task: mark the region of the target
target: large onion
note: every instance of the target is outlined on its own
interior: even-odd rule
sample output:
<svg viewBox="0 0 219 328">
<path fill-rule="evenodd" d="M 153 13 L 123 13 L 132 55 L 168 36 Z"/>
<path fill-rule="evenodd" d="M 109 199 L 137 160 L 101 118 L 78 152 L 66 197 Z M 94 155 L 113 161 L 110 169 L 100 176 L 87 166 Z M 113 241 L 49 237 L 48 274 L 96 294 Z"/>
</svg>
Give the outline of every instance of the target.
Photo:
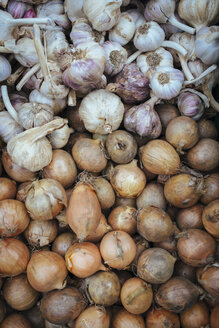
<svg viewBox="0 0 219 328">
<path fill-rule="evenodd" d="M 130 313 L 129 312 L 125 310 L 121 310 L 113 316 L 112 321 L 112 328 L 145 328 L 145 326 L 143 318 L 141 315 L 137 315 Z"/>
<path fill-rule="evenodd" d="M 180 314 L 180 317 L 182 328 L 197 328 L 204 327 L 209 324 L 209 312 L 207 307 L 205 303 L 203 302 L 198 302 L 189 308 L 184 312 Z"/>
<path fill-rule="evenodd" d="M 131 235 L 135 234 L 136 230 L 137 223 L 136 221 L 137 215 L 137 211 L 134 207 L 126 206 L 118 206 L 113 209 L 110 213 L 109 218 L 108 216 L 108 221 L 111 226 L 113 230 L 119 230 L 124 231 L 130 234 Z"/>
<path fill-rule="evenodd" d="M 158 183 L 154 182 L 149 182 L 151 183 L 147 184 L 145 188 L 142 192 L 138 197 L 136 201 L 137 208 L 140 209 L 147 206 L 153 206 L 161 208 L 164 210 L 166 209 L 166 200 L 164 196 L 164 189 L 162 185 Z"/>
<path fill-rule="evenodd" d="M 108 223 L 104 215 L 102 214 L 100 218 L 100 221 L 95 231 L 91 233 L 86 237 L 86 241 L 89 241 L 95 243 L 99 242 L 107 232 L 111 231 L 112 229 L 110 225 L 108 225 Z"/>
<path fill-rule="evenodd" d="M 4 319 L 4 320 L 1 324 L 1 328 L 32 328 L 29 320 L 26 319 L 24 315 L 16 313 L 12 313 Z"/>
<path fill-rule="evenodd" d="M 217 265 L 217 263 L 213 264 L 202 268 L 198 269 L 196 273 L 198 283 L 211 295 L 219 300 L 219 269 Z"/>
<path fill-rule="evenodd" d="M 177 314 L 166 310 L 162 308 L 151 308 L 146 314 L 146 322 L 145 320 L 146 326 L 148 328 L 165 328 L 169 327 L 174 328 L 180 328 L 180 322 L 179 318 Z"/>
<path fill-rule="evenodd" d="M 202 217 L 203 207 L 201 204 L 197 204 L 188 208 L 182 209 L 178 212 L 176 218 L 176 222 L 180 230 L 193 229 L 201 229 L 203 228 Z"/>
<path fill-rule="evenodd" d="M 110 316 L 107 310 L 102 306 L 98 306 L 94 305 L 87 308 L 82 312 L 76 320 L 75 323 L 75 327 L 73 328 L 85 328 L 89 327 L 102 328 L 109 328 L 110 326 Z"/>
<path fill-rule="evenodd" d="M 46 245 L 49 245 L 56 237 L 58 233 L 58 228 L 57 223 L 55 220 L 41 221 L 35 220 L 31 220 L 31 221 L 24 233 L 24 235 L 27 240 L 29 245 L 37 247 L 42 247 Z"/>
</svg>

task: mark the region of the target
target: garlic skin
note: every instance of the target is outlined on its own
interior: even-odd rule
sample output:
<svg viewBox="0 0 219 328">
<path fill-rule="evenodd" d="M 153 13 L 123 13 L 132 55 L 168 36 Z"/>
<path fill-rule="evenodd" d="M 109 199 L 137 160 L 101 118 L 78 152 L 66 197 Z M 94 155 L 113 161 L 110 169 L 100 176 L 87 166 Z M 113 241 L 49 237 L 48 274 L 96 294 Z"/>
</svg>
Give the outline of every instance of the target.
<svg viewBox="0 0 219 328">
<path fill-rule="evenodd" d="M 85 18 L 85 15 L 83 11 L 83 0 L 65 0 L 64 3 L 64 8 L 65 12 L 67 15 L 70 21 L 73 23 L 79 18 Z"/>
<path fill-rule="evenodd" d="M 173 41 L 179 44 L 184 47 L 187 51 L 187 53 L 186 58 L 189 60 L 194 60 L 196 59 L 195 50 L 195 36 L 185 32 L 181 33 L 173 33 L 169 39 L 171 41 Z M 177 59 L 176 57 L 173 58 Z"/>
<path fill-rule="evenodd" d="M 64 125 L 60 128 L 52 132 L 48 135 L 48 138 L 54 150 L 55 149 L 63 148 L 67 143 L 71 133 L 72 133 L 75 131 L 71 128 L 69 128 L 67 120 L 64 121 L 66 121 Z M 59 117 L 55 116 L 54 119 L 62 119 Z"/>
<path fill-rule="evenodd" d="M 83 3 L 83 10 L 88 19 L 91 23 L 94 29 L 98 31 L 107 31 L 109 30 L 118 22 L 120 14 L 120 8 L 122 4 L 122 0 L 97 0 L 99 1 L 93 0 L 84 0 Z"/>
<path fill-rule="evenodd" d="M 165 50 L 164 48 L 160 47 L 154 51 L 145 53 L 138 56 L 136 62 L 137 65 L 141 71 L 148 79 L 152 79 L 151 78 L 157 69 L 158 68 L 162 66 L 171 67 L 173 67 L 173 57 L 170 52 Z"/>
<path fill-rule="evenodd" d="M 23 105 L 28 102 L 28 98 L 25 94 L 21 94 L 13 93 L 14 94 L 10 94 L 10 100 L 12 105 L 17 112 L 19 112 Z"/>
<path fill-rule="evenodd" d="M 54 30 L 47 30 L 44 34 L 44 39 L 46 44 L 47 58 L 50 60 L 57 61 L 60 57 L 61 56 L 69 50 L 69 45 L 66 39 L 65 35 L 62 31 Z"/>
<path fill-rule="evenodd" d="M 182 88 L 184 80 L 184 76 L 182 72 L 179 70 L 174 68 L 168 67 L 159 67 L 155 73 L 152 77 L 150 81 L 150 86 L 155 96 L 162 99 L 171 99 L 177 96 Z"/>
<path fill-rule="evenodd" d="M 127 60 L 128 54 L 125 48 L 123 48 L 120 44 L 116 42 L 106 41 L 102 46 L 105 52 L 106 61 L 104 71 L 107 74 L 112 76 L 118 74 L 123 68 Z"/>
<path fill-rule="evenodd" d="M 172 34 L 177 33 L 181 33 L 183 32 L 180 28 L 175 26 L 168 22 L 164 23 L 159 24 L 162 29 L 164 30 L 165 34 L 165 38 L 168 39 L 169 39 Z M 174 15 L 179 22 L 183 23 L 183 21 L 179 16 L 177 10 L 174 14 Z"/>
<path fill-rule="evenodd" d="M 23 105 L 19 111 L 18 116 L 20 124 L 25 128 L 23 129 L 28 129 L 41 126 L 53 120 L 53 110 L 50 106 L 36 103 L 25 103 L 27 104 L 23 104 Z"/>
<path fill-rule="evenodd" d="M 196 35 L 195 46 L 195 53 L 197 57 L 201 59 L 204 64 L 208 65 L 217 64 L 219 61 L 219 26 L 212 26 L 210 27 L 204 27 L 199 30 Z"/>
<path fill-rule="evenodd" d="M 6 144 L 9 140 L 18 134 L 22 132 L 23 132 L 23 127 L 15 121 L 7 111 L 1 111 L 0 114 L 0 136 Z"/>
<path fill-rule="evenodd" d="M 202 73 L 206 70 L 207 66 L 199 59 L 196 59 L 192 61 L 188 61 L 188 66 L 192 74 L 195 78 L 199 77 L 201 73 Z"/>
<path fill-rule="evenodd" d="M 23 2 L 22 2 L 15 0 L 10 0 L 8 3 L 7 10 L 12 16 L 12 17 L 16 19 L 18 18 L 22 18 L 24 16 L 25 12 L 27 9 L 27 5 Z"/>
<path fill-rule="evenodd" d="M 103 135 L 111 133 L 113 131 L 118 129 L 122 121 L 124 113 L 124 106 L 119 97 L 118 96 L 103 89 L 99 89 L 101 90 L 96 90 L 89 93 L 88 95 L 84 97 L 80 105 L 79 110 L 79 115 L 84 124 L 86 129 L 90 132 L 94 133 L 103 134 Z"/>
<path fill-rule="evenodd" d="M 10 76 L 12 71 L 11 66 L 9 62 L 4 56 L 0 55 L 0 82 L 1 82 L 5 80 Z"/>
<path fill-rule="evenodd" d="M 30 8 L 29 11 L 28 9 L 24 16 L 24 18 L 35 18 L 36 16 L 36 12 L 35 14 L 34 8 Z"/>
<path fill-rule="evenodd" d="M 127 13 L 133 18 L 135 25 L 136 29 L 141 25 L 145 24 L 146 23 L 146 19 L 144 17 L 140 12 L 139 10 L 135 9 L 129 9 L 131 10 L 127 10 L 126 13 Z"/>
<path fill-rule="evenodd" d="M 133 42 L 135 46 L 138 50 L 143 51 L 143 52 L 156 50 L 159 46 L 160 47 L 165 38 L 165 34 L 161 27 L 155 22 L 151 21 L 140 26 L 136 30 Z"/>
<path fill-rule="evenodd" d="M 117 42 L 123 46 L 124 45 L 125 45 L 133 38 L 135 31 L 136 28 L 135 23 L 132 17 L 132 16 L 125 12 L 123 12 L 120 16 L 119 20 L 115 26 L 109 31 L 109 40 L 112 41 Z"/>
<path fill-rule="evenodd" d="M 189 92 L 182 92 L 178 97 L 177 102 L 178 108 L 179 110 L 182 115 L 190 117 L 195 120 L 199 120 L 203 114 L 205 109 L 205 107 L 202 101 L 199 96 L 193 93 Z"/>
<path fill-rule="evenodd" d="M 37 90 L 33 90 L 30 94 L 29 97 L 29 101 L 34 103 L 43 104 L 51 107 L 55 116 L 57 114 L 59 113 L 65 108 L 67 107 L 67 97 L 60 99 L 55 99 L 49 98 L 42 94 Z"/>
<path fill-rule="evenodd" d="M 63 1 L 61 0 L 51 0 L 39 5 L 36 8 L 37 17 L 40 18 L 48 17 L 52 19 L 57 25 L 63 27 L 64 29 L 68 29 L 70 27 L 70 23 L 66 15 L 65 14 Z"/>
</svg>

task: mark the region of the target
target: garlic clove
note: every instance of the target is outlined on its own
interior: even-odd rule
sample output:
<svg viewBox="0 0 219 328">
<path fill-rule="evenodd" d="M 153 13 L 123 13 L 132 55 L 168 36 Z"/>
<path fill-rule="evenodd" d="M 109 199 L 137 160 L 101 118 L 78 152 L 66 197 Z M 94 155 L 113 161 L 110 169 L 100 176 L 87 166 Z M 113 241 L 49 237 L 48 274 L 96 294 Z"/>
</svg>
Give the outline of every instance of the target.
<svg viewBox="0 0 219 328">
<path fill-rule="evenodd" d="M 5 80 L 11 75 L 11 70 L 12 72 L 11 66 L 9 62 L 4 56 L 0 55 L 0 82 L 4 81 Z"/>
<path fill-rule="evenodd" d="M 136 28 L 134 20 L 131 15 L 130 16 L 127 12 L 123 12 L 120 16 L 119 20 L 115 26 L 109 31 L 109 40 L 112 41 L 117 42 L 122 45 L 125 45 L 133 38 L 135 31 Z"/>
<path fill-rule="evenodd" d="M 82 9 L 83 5 L 83 0 L 65 0 L 64 2 L 64 6 L 65 12 L 72 23 L 73 23 L 79 18 L 84 18 L 85 16 L 85 15 Z"/>
</svg>

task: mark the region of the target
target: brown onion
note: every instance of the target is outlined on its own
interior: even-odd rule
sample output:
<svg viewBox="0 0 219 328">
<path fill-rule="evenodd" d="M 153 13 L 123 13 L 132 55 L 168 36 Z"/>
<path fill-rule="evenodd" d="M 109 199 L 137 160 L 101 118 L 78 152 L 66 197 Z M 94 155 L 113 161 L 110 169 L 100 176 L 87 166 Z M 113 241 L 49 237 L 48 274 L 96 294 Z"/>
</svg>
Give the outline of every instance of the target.
<svg viewBox="0 0 219 328">
<path fill-rule="evenodd" d="M 216 298 L 219 299 L 219 268 L 217 263 L 198 269 L 196 273 L 198 283 L 209 293 Z"/>
<path fill-rule="evenodd" d="M 121 310 L 113 316 L 112 321 L 112 328 L 145 328 L 145 326 L 143 318 L 141 315 L 137 315 L 130 313 L 129 312 L 125 310 Z"/>
<path fill-rule="evenodd" d="M 31 220 L 31 221 L 24 233 L 25 238 L 26 238 L 29 245 L 37 247 L 42 247 L 46 245 L 49 245 L 56 237 L 58 233 L 58 228 L 57 223 L 55 220 L 41 221 L 35 220 Z"/>
<path fill-rule="evenodd" d="M 165 135 L 166 139 L 166 140 L 176 148 L 178 152 L 192 148 L 198 141 L 199 139 L 198 128 L 198 124 L 191 118 L 184 116 L 180 116 L 175 118 L 168 124 Z"/>
<path fill-rule="evenodd" d="M 176 106 L 169 104 L 158 104 L 160 105 L 155 105 L 155 109 L 158 114 L 159 115 L 163 130 L 163 132 L 165 131 L 167 126 L 171 120 L 179 116 L 180 114 Z"/>
<path fill-rule="evenodd" d="M 196 303 L 184 312 L 180 314 L 180 319 L 182 327 L 183 328 L 197 328 L 204 327 L 209 324 L 209 312 L 207 307 L 204 302 L 198 302 Z"/>
<path fill-rule="evenodd" d="M 49 178 L 54 179 L 61 183 L 61 185 L 65 188 L 66 188 L 72 185 L 77 175 L 77 170 L 76 165 L 71 155 L 67 152 L 61 149 L 55 149 L 57 150 L 53 150 L 51 162 L 47 166 L 43 168 L 43 172 L 44 178 Z"/>
<path fill-rule="evenodd" d="M 137 229 L 140 235 L 147 239 L 148 241 L 157 242 L 166 241 L 170 236 L 173 230 L 173 224 L 169 216 L 166 212 L 159 208 L 157 208 L 153 206 L 148 206 L 138 211 L 137 222 Z"/>
<path fill-rule="evenodd" d="M 2 163 L 5 170 L 9 177 L 18 182 L 20 182 L 33 181 L 36 177 L 36 173 L 28 170 L 19 166 L 13 162 L 11 158 L 6 149 L 3 150 L 2 159 Z"/>
<path fill-rule="evenodd" d="M 180 321 L 178 315 L 175 313 L 173 313 L 162 308 L 151 308 L 146 314 L 146 318 L 145 325 L 146 323 L 146 328 L 168 328 L 166 327 L 173 328 L 180 328 Z"/>
<path fill-rule="evenodd" d="M 72 155 L 77 165 L 81 170 L 85 170 L 89 172 L 98 172 L 102 171 L 105 167 L 107 163 L 107 159 L 105 158 L 104 151 L 104 147 L 101 141 L 99 140 L 95 140 L 87 138 L 82 138 L 78 140 L 77 140 L 72 149 Z"/>
<path fill-rule="evenodd" d="M 137 166 L 137 160 L 133 160 L 132 162 L 128 164 L 118 165 L 114 168 L 110 178 L 110 181 L 113 187 L 116 191 L 118 195 L 118 196 L 122 197 L 131 198 L 138 196 L 143 190 L 145 186 L 146 182 L 146 177 L 142 170 Z"/>
<path fill-rule="evenodd" d="M 135 277 L 127 280 L 122 287 L 121 292 L 121 296 L 120 296 L 122 304 L 127 311 L 133 314 L 141 314 L 148 310 L 150 307 L 152 303 L 153 298 L 153 294 L 151 286 L 141 279 Z"/>
<path fill-rule="evenodd" d="M 54 252 L 50 251 L 35 251 L 31 257 L 27 267 L 27 276 L 30 283 L 33 288 L 38 291 L 42 292 L 46 292 L 50 291 L 54 289 L 62 289 L 65 287 L 66 283 L 67 270 L 64 259 L 58 254 Z"/>
<path fill-rule="evenodd" d="M 95 231 L 100 221 L 101 213 L 101 207 L 95 192 L 91 185 L 85 183 L 79 182 L 73 190 L 70 198 L 69 203 L 67 210 L 67 219 L 68 223 L 71 228 L 76 234 L 79 240 L 83 241 L 91 233 Z"/>
<path fill-rule="evenodd" d="M 219 316 L 219 305 L 216 305 L 213 309 L 210 316 L 210 322 L 211 328 L 218 328 Z"/>
<path fill-rule="evenodd" d="M 8 199 L 0 201 L 0 235 L 3 237 L 12 237 L 18 235 L 24 231 L 28 225 L 30 220 L 26 209 L 23 203 L 19 201 L 12 199 Z"/>
<path fill-rule="evenodd" d="M 84 124 L 79 115 L 79 112 L 80 102 L 78 102 L 76 108 L 73 109 L 72 107 L 67 108 L 66 115 L 67 120 L 68 118 L 68 125 L 75 130 L 79 132 L 84 132 L 85 130 Z"/>
<path fill-rule="evenodd" d="M 208 204 L 204 209 L 202 216 L 202 221 L 204 226 L 208 233 L 210 233 L 213 237 L 218 238 L 219 238 L 219 199 L 217 199 Z"/>
<path fill-rule="evenodd" d="M 182 209 L 178 212 L 176 218 L 176 222 L 180 230 L 193 229 L 202 229 L 203 227 L 202 219 L 203 205 L 199 204 L 197 204 L 188 208 Z"/>
<path fill-rule="evenodd" d="M 85 307 L 85 300 L 80 292 L 76 288 L 68 287 L 61 290 L 56 290 L 44 295 L 40 302 L 40 310 L 44 318 L 48 321 L 54 324 L 66 324 L 71 321 L 77 318 L 82 311 Z"/>
<path fill-rule="evenodd" d="M 136 272 L 137 264 L 139 257 L 142 252 L 150 247 L 149 244 L 149 242 L 138 234 L 136 235 L 135 235 L 133 239 L 134 239 L 136 246 L 136 255 L 132 263 L 131 264 L 133 272 Z"/>
<path fill-rule="evenodd" d="M 145 188 L 142 192 L 138 197 L 136 201 L 137 208 L 140 209 L 147 206 L 153 206 L 161 208 L 164 210 L 166 209 L 166 200 L 164 196 L 164 190 L 163 186 L 159 183 L 153 182 L 148 183 Z"/>
<path fill-rule="evenodd" d="M 91 233 L 86 237 L 86 241 L 89 241 L 95 243 L 99 242 L 107 232 L 111 231 L 112 229 L 110 225 L 108 225 L 108 223 L 104 215 L 102 214 L 101 213 L 100 221 L 95 231 Z"/>
<path fill-rule="evenodd" d="M 100 270 L 107 270 L 101 262 L 101 256 L 98 248 L 95 244 L 88 242 L 83 242 L 81 243 L 76 243 L 71 246 L 70 246 L 65 255 L 65 259 L 68 270 L 76 276 L 80 278 L 84 278 L 88 277 L 96 272 Z"/>
<path fill-rule="evenodd" d="M 1 324 L 1 328 L 31 328 L 31 324 L 30 324 L 29 320 L 26 319 L 24 315 L 16 313 L 13 313 L 6 317 L 2 323 Z"/>
<path fill-rule="evenodd" d="M 15 198 L 16 192 L 16 185 L 15 181 L 12 180 L 7 178 L 0 178 L 0 201 L 6 199 L 11 199 Z"/>
<path fill-rule="evenodd" d="M 176 225 L 177 224 L 173 223 L 173 231 L 168 239 L 165 241 L 154 243 L 153 244 L 154 247 L 158 247 L 166 250 L 172 254 L 175 255 L 175 253 L 177 250 L 177 245 L 176 238 L 178 234 L 180 231 Z"/>
<path fill-rule="evenodd" d="M 176 260 L 173 256 L 171 256 L 169 252 L 161 248 L 150 248 L 141 253 L 138 260 L 137 268 L 137 272 L 139 277 L 147 282 L 154 284 L 160 284 L 165 282 L 170 279 L 173 273 L 174 267 Z"/>
<path fill-rule="evenodd" d="M 191 307 L 197 300 L 199 295 L 199 291 L 198 287 L 188 280 L 182 277 L 174 277 L 165 283 L 160 286 L 157 292 L 155 297 L 156 301 L 159 305 L 165 309 L 176 313 L 180 313 Z"/>
<path fill-rule="evenodd" d="M 22 274 L 15 277 L 9 279 L 5 281 L 3 291 L 4 298 L 10 307 L 16 310 L 21 311 L 27 310 L 34 306 L 36 304 L 37 300 L 39 297 L 39 293 L 35 290 L 32 287 L 28 282 L 26 274 Z"/>
<path fill-rule="evenodd" d="M 201 198 L 200 199 L 201 202 L 206 205 L 215 200 L 219 198 L 219 173 L 213 173 L 209 175 L 204 179 L 205 187 L 205 191 Z"/>
<path fill-rule="evenodd" d="M 2 299 L 0 297 L 0 324 L 2 322 L 5 316 L 6 312 L 6 308 L 4 303 Z"/>
<path fill-rule="evenodd" d="M 177 244 L 178 254 L 181 260 L 187 264 L 191 266 L 198 267 L 203 266 L 207 264 L 212 262 L 214 258 L 216 250 L 216 243 L 213 237 L 205 231 L 198 229 L 187 229 L 182 235 L 179 239 Z"/>
<path fill-rule="evenodd" d="M 113 230 L 119 230 L 124 231 L 130 234 L 130 235 L 134 235 L 136 232 L 137 224 L 136 220 L 137 216 L 137 211 L 134 207 L 126 206 L 118 206 L 113 209 L 110 213 L 109 218 L 108 216 L 108 221 L 111 226 Z"/>
<path fill-rule="evenodd" d="M 202 119 L 198 121 L 198 125 L 199 133 L 200 138 L 206 138 L 217 139 L 217 130 L 215 125 L 213 121 L 204 119 Z"/>
<path fill-rule="evenodd" d="M 191 282 L 195 282 L 196 278 L 196 268 L 188 265 L 185 263 L 179 260 L 178 260 L 175 265 L 174 270 L 174 275 L 176 276 L 180 276 L 185 278 L 191 281 Z"/>
<path fill-rule="evenodd" d="M 28 192 L 31 187 L 32 183 L 32 182 L 28 181 L 30 182 L 24 182 L 19 185 L 17 189 L 17 193 L 16 198 L 18 201 L 25 202 L 27 195 Z"/>
<path fill-rule="evenodd" d="M 67 252 L 68 248 L 76 242 L 76 236 L 74 233 L 68 232 L 64 232 L 66 233 L 59 234 L 54 241 L 52 245 L 52 251 L 53 251 L 64 257 L 66 252 Z"/>
<path fill-rule="evenodd" d="M 120 197 L 116 196 L 115 205 L 116 206 L 123 206 L 136 207 L 136 199 L 134 198 L 128 198 Z"/>
<path fill-rule="evenodd" d="M 30 321 L 31 325 L 31 328 L 36 328 L 43 327 L 44 323 L 44 320 L 41 314 L 39 307 L 36 304 L 35 306 L 28 310 L 24 312 L 26 318 Z"/>
<path fill-rule="evenodd" d="M 141 159 L 143 166 L 149 171 L 155 174 L 160 174 L 169 175 L 174 174 L 178 171 L 180 163 L 180 159 L 179 156 L 175 150 L 172 145 L 165 141 L 160 139 L 156 139 L 156 140 L 149 141 L 145 146 L 141 147 L 140 151 Z"/>
<path fill-rule="evenodd" d="M 180 208 L 188 208 L 197 203 L 200 197 L 204 187 L 203 184 L 203 180 L 204 179 L 195 177 L 189 174 L 179 174 L 172 177 L 165 183 L 164 190 L 164 194 L 167 200 L 173 205 Z"/>
<path fill-rule="evenodd" d="M 108 154 L 112 160 L 116 163 L 121 164 L 126 164 L 133 160 L 136 155 L 137 151 L 137 143 L 133 136 L 128 132 L 123 130 L 117 130 L 108 135 L 108 136 L 106 140 L 106 147 Z"/>
<path fill-rule="evenodd" d="M 119 300 L 120 292 L 120 283 L 119 279 L 115 273 L 113 272 L 103 272 L 101 271 L 96 273 L 90 277 L 86 279 L 87 290 L 92 303 L 105 306 L 110 306 L 114 304 Z"/>
<path fill-rule="evenodd" d="M 101 328 L 109 328 L 110 326 L 110 318 L 109 314 L 105 308 L 101 306 L 97 306 L 95 305 L 87 308 L 82 312 L 76 320 L 75 323 L 75 328 L 86 328 L 90 327 Z"/>
<path fill-rule="evenodd" d="M 78 140 L 84 138 L 91 138 L 90 134 L 83 132 L 85 133 L 76 132 L 74 133 L 72 133 L 69 138 L 67 143 L 64 148 L 64 150 L 65 150 L 71 154 L 72 154 L 72 148 L 76 142 Z"/>
<path fill-rule="evenodd" d="M 10 276 L 15 276 L 20 274 L 24 272 L 26 269 L 29 259 L 29 251 L 25 244 L 21 241 L 14 238 L 8 238 L 4 239 L 0 239 L 0 273 L 1 275 Z"/>
<path fill-rule="evenodd" d="M 219 143 L 216 141 L 212 139 L 208 138 L 203 138 L 192 148 L 188 151 L 187 156 L 188 165 L 193 168 L 197 170 L 204 171 L 209 171 L 214 169 L 218 167 L 219 165 Z"/>
<path fill-rule="evenodd" d="M 136 253 L 136 246 L 134 241 L 129 234 L 123 231 L 111 231 L 113 232 L 108 232 L 103 238 L 100 244 L 100 252 L 105 262 L 106 263 L 111 267 L 120 270 L 124 269 L 132 262 L 135 257 Z"/>
</svg>

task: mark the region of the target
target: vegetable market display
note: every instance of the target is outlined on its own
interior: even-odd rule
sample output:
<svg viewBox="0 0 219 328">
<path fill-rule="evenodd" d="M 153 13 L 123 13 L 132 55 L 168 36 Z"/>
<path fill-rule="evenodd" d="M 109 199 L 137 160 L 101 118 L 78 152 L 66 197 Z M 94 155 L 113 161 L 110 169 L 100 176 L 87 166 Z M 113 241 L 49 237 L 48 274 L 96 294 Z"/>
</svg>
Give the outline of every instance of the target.
<svg viewBox="0 0 219 328">
<path fill-rule="evenodd" d="M 218 83 L 219 41 L 219 0 L 112 0 L 8 0 L 0 0 L 0 275 L 0 328 L 9 328 L 215 328 L 219 327 L 219 146 L 215 120 L 219 107 L 214 91 Z"/>
</svg>

